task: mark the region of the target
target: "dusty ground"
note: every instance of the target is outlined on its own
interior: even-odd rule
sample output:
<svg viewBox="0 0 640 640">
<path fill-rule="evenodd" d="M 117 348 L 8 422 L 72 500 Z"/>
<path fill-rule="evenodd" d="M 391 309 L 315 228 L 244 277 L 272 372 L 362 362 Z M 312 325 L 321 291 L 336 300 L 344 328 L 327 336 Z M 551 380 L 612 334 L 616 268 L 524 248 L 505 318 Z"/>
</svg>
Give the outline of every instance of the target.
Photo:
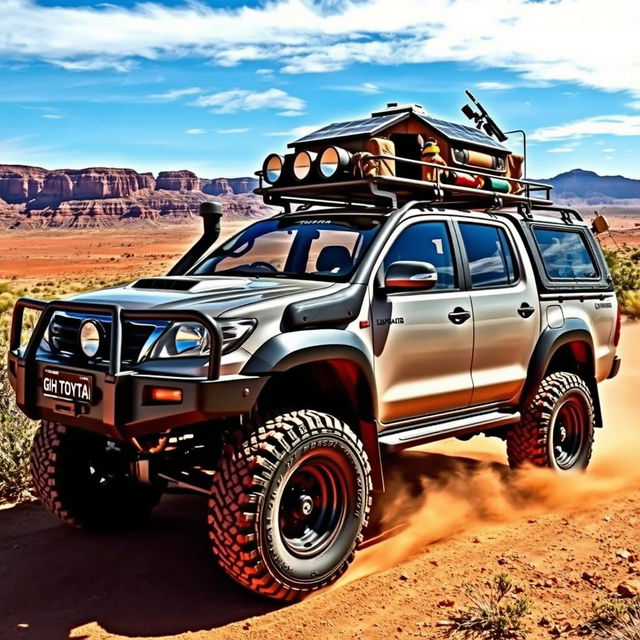
<svg viewBox="0 0 640 640">
<path fill-rule="evenodd" d="M 640 554 L 640 478 L 637 391 L 640 386 L 640 325 L 627 323 L 623 330 L 621 376 L 601 386 L 607 428 L 598 434 L 593 465 L 586 475 L 563 477 L 544 472 L 509 473 L 501 441 L 478 438 L 465 443 L 454 441 L 406 452 L 389 463 L 384 528 L 397 534 L 382 541 L 370 541 L 340 584 L 295 606 L 281 608 L 252 596 L 227 580 L 210 559 L 204 528 L 204 501 L 190 496 L 166 496 L 151 526 L 117 537 L 93 537 L 61 525 L 36 505 L 0 509 L 0 640 L 19 638 L 34 640 L 141 638 L 205 639 L 372 638 L 439 637 L 442 628 L 435 625 L 465 603 L 464 584 L 481 582 L 499 572 L 508 572 L 533 602 L 529 638 L 551 638 L 550 629 L 564 630 L 588 619 L 591 603 L 611 593 L 623 581 L 640 581 L 640 564 L 616 556 L 625 549 Z M 41 234 L 15 237 L 13 243 L 0 236 L 0 277 L 39 278 L 44 274 L 21 263 L 32 246 L 42 246 Z M 197 234 L 197 227 L 177 230 L 170 238 L 161 232 L 135 240 L 135 255 L 178 254 L 185 234 Z M 95 246 L 102 242 L 118 251 L 125 237 L 112 236 L 112 230 L 91 236 Z M 56 249 L 44 242 L 46 254 L 63 256 L 77 247 L 66 234 Z M 46 278 L 56 278 L 66 266 L 49 258 Z M 73 259 L 74 269 L 93 266 L 92 257 Z M 13 252 L 14 268 L 4 250 L 8 246 Z M 543 617 L 550 624 L 538 626 Z"/>
</svg>

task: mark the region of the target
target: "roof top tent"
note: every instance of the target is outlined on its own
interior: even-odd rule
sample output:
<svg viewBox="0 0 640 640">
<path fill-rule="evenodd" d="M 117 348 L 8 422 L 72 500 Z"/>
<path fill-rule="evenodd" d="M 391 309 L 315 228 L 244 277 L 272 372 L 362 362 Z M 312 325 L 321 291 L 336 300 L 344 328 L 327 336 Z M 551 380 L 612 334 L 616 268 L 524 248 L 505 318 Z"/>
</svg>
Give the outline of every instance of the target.
<svg viewBox="0 0 640 640">
<path fill-rule="evenodd" d="M 365 119 L 331 124 L 291 142 L 287 147 L 293 151 L 284 155 L 272 154 L 266 158 L 262 171 L 256 172 L 262 182 L 256 192 L 265 198 L 265 202 L 278 205 L 292 202 L 357 204 L 397 206 L 402 203 L 418 199 L 450 204 L 462 203 L 471 208 L 498 208 L 506 204 L 519 204 L 533 206 L 551 206 L 550 186 L 525 180 L 522 175 L 523 157 L 513 153 L 500 142 L 480 129 L 430 117 L 421 105 L 399 105 L 391 102 L 387 107 Z M 497 129 L 501 140 L 507 138 Z"/>
</svg>

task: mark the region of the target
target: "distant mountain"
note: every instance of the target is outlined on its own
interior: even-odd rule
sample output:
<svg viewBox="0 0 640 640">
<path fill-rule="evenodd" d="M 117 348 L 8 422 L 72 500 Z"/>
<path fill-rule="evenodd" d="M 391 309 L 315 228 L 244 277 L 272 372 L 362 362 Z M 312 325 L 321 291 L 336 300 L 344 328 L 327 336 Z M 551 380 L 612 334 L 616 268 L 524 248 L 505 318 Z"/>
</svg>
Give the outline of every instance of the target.
<svg viewBox="0 0 640 640">
<path fill-rule="evenodd" d="M 49 170 L 39 167 L 0 164 L 0 225 L 9 227 L 108 226 L 123 221 L 145 220 L 150 221 L 181 219 L 197 216 L 200 203 L 205 200 L 222 202 L 226 217 L 233 218 L 262 217 L 271 211 L 253 192 L 259 183 L 254 177 L 205 179 L 188 170 L 161 171 L 156 178 L 150 173 L 139 173 L 131 169 L 96 167 L 74 170 L 69 169 Z"/>
<path fill-rule="evenodd" d="M 553 195 L 554 199 L 573 200 L 584 200 L 594 203 L 606 203 L 612 200 L 625 200 L 640 199 L 640 180 L 631 179 L 620 175 L 610 176 L 602 176 L 594 172 L 580 169 L 574 169 L 540 181 L 550 184 L 554 187 Z"/>
</svg>

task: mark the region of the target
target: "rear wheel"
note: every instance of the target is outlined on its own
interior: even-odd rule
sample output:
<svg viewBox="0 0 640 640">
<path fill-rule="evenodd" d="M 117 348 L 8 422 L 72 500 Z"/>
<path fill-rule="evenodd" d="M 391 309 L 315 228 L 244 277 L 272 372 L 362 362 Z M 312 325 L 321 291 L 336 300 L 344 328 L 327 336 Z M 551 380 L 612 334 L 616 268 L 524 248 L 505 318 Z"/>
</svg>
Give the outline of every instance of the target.
<svg viewBox="0 0 640 640">
<path fill-rule="evenodd" d="M 130 467 L 133 457 L 126 444 L 113 442 L 99 435 L 53 422 L 43 421 L 35 436 L 31 457 L 31 467 L 36 493 L 46 508 L 66 523 L 94 531 L 111 531 L 123 529 L 146 519 L 161 497 L 161 488 L 140 483 L 131 474 Z"/>
<path fill-rule="evenodd" d="M 584 380 L 575 374 L 566 372 L 558 372 L 549 375 L 543 379 L 534 398 L 528 406 L 524 409 L 521 422 L 507 433 L 507 449 L 510 466 L 519 467 L 527 463 L 539 466 L 550 467 L 560 471 L 568 471 L 578 469 L 586 469 L 589 463 L 592 451 L 595 421 L 594 407 L 590 391 Z"/>
<path fill-rule="evenodd" d="M 245 587 L 276 600 L 291 601 L 331 583 L 344 573 L 354 556 L 369 514 L 371 485 L 369 463 L 361 442 L 346 424 L 325 413 L 306 410 L 282 414 L 245 436 L 239 434 L 234 443 L 227 446 L 213 481 L 208 520 L 212 549 L 225 572 Z"/>
</svg>

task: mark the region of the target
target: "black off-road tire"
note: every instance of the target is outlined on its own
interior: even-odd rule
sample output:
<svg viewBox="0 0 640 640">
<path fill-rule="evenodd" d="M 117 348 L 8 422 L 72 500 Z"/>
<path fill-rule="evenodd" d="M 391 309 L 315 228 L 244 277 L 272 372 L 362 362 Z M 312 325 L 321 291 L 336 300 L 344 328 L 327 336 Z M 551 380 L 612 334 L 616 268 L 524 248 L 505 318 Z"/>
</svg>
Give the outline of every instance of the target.
<svg viewBox="0 0 640 640">
<path fill-rule="evenodd" d="M 31 454 L 31 469 L 35 489 L 38 497 L 49 511 L 68 524 L 95 532 L 115 532 L 140 523 L 148 518 L 151 510 L 158 502 L 162 494 L 162 488 L 140 483 L 130 473 L 131 454 L 123 443 L 111 443 L 102 436 L 49 421 L 43 421 L 35 436 Z"/>
<path fill-rule="evenodd" d="M 345 572 L 352 560 L 368 520 L 372 488 L 369 462 L 361 442 L 347 425 L 331 415 L 311 410 L 287 412 L 245 433 L 239 432 L 226 446 L 213 481 L 209 505 L 208 526 L 212 549 L 224 571 L 242 586 L 271 599 L 290 602 L 301 599 L 305 594 L 333 583 Z M 325 527 L 331 534 L 319 535 Z"/>
<path fill-rule="evenodd" d="M 567 372 L 557 372 L 549 375 L 542 380 L 535 396 L 528 406 L 523 410 L 521 422 L 507 432 L 507 450 L 509 463 L 512 468 L 518 468 L 528 464 L 565 471 L 586 469 L 590 460 L 593 446 L 595 415 L 592 396 L 587 384 L 582 378 L 575 374 Z"/>
</svg>

